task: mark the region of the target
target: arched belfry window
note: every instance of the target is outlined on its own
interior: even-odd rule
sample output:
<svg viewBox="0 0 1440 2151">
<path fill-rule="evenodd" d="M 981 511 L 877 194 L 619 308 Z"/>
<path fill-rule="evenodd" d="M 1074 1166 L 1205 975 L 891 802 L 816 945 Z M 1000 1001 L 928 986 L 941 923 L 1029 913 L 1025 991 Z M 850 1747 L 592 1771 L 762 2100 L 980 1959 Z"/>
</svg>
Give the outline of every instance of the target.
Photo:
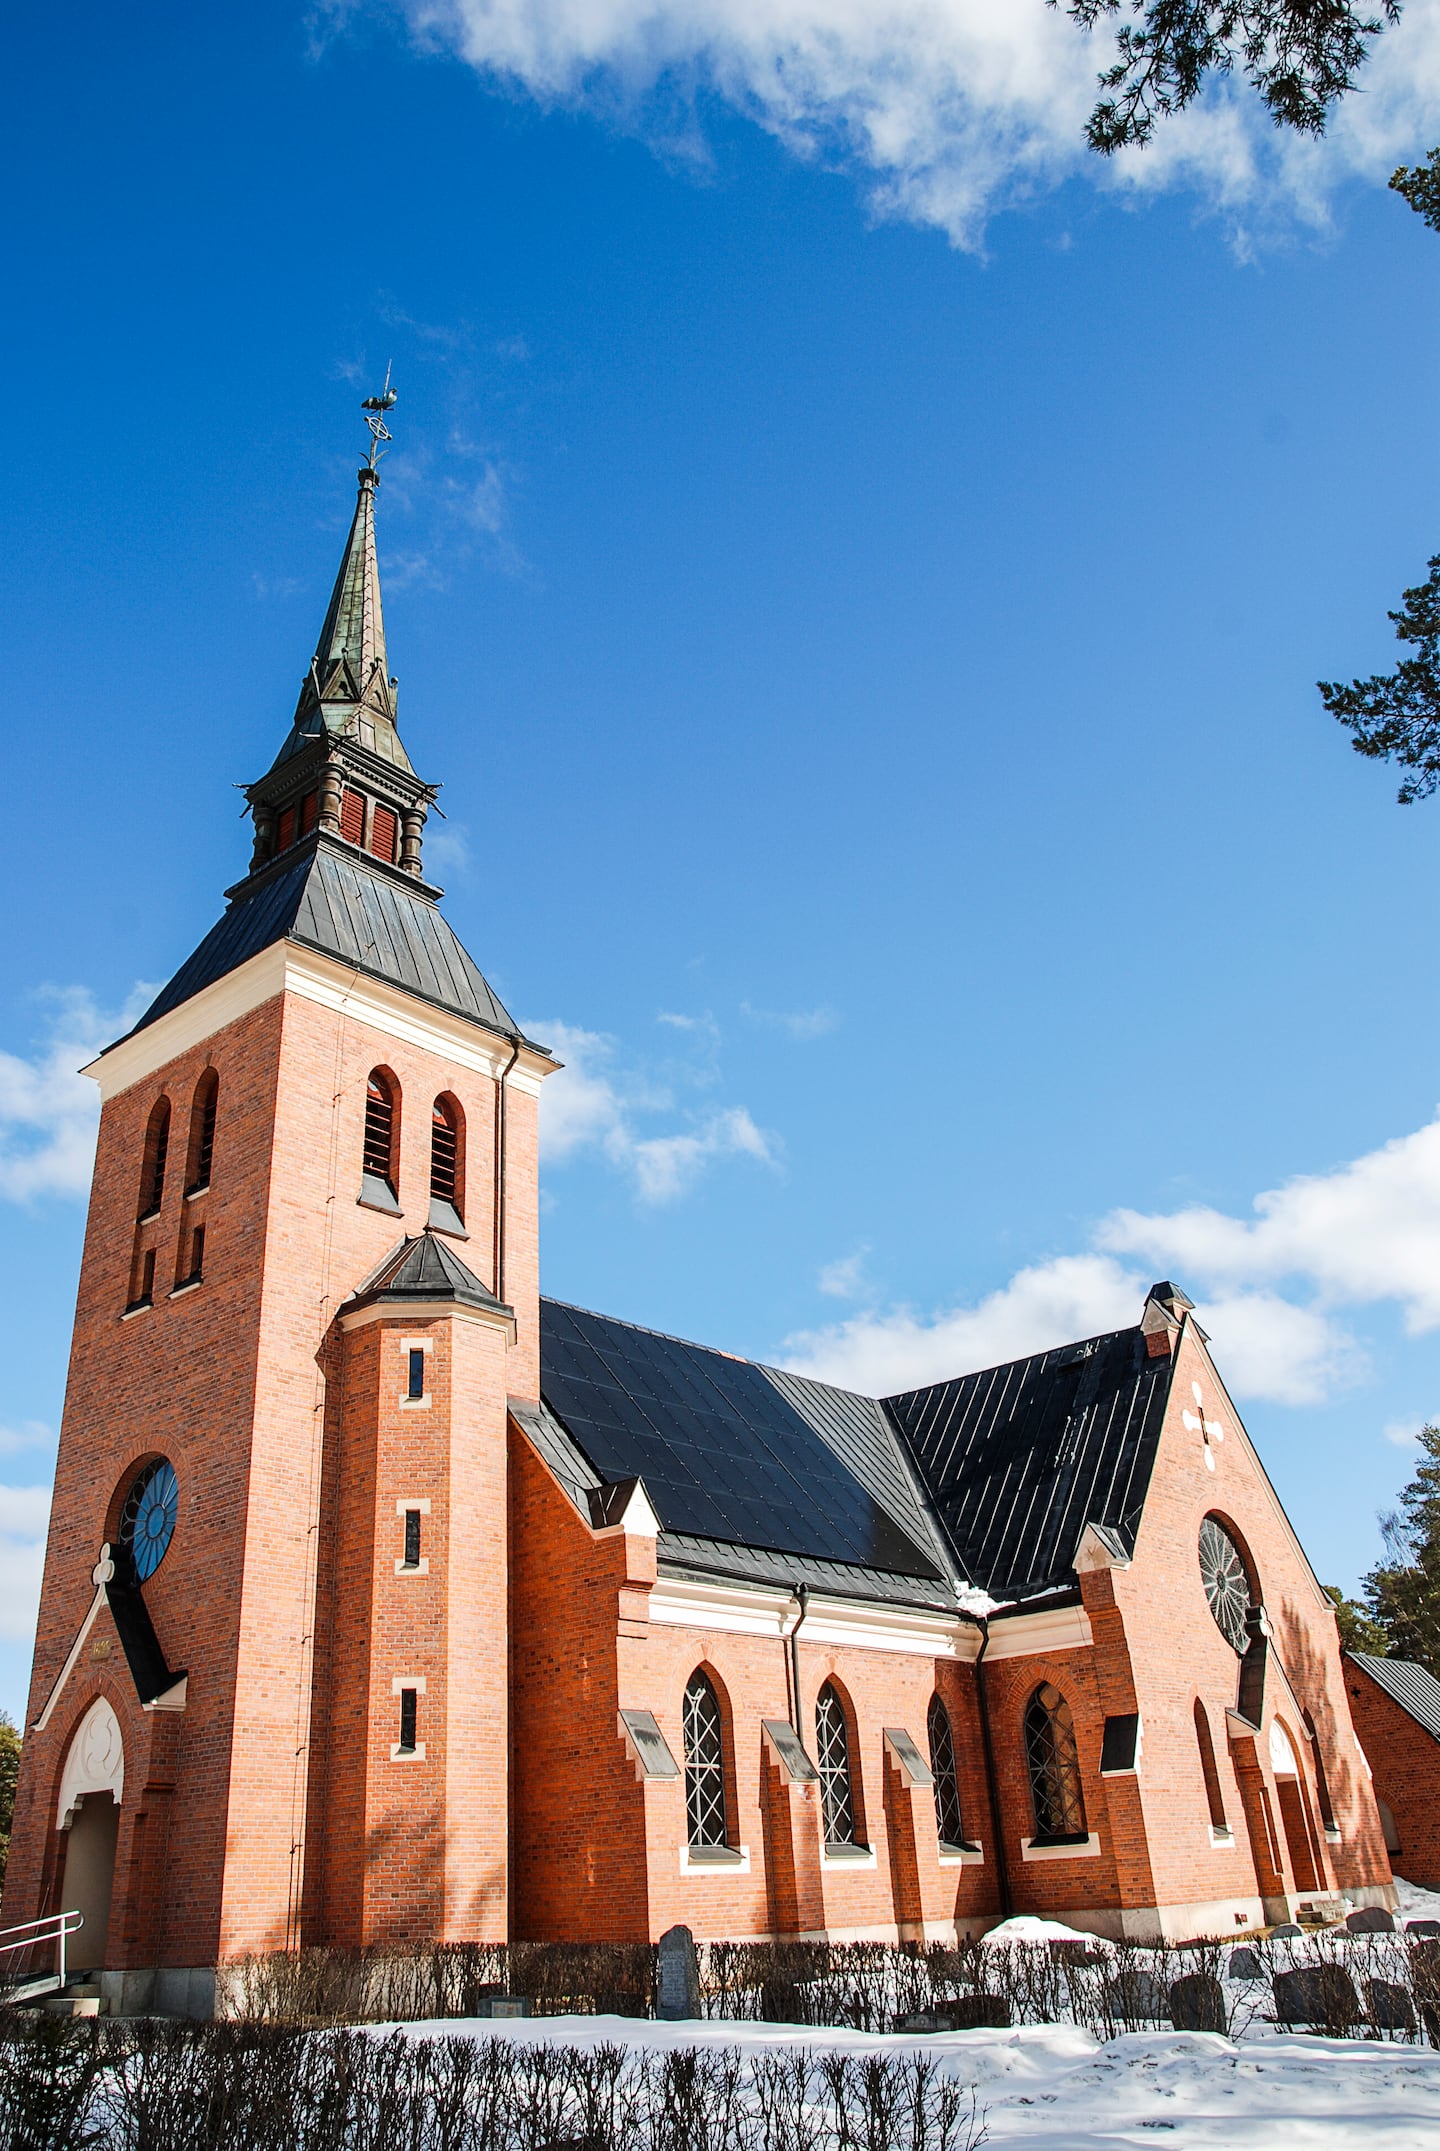
<svg viewBox="0 0 1440 2151">
<path fill-rule="evenodd" d="M 141 1184 L 137 1215 L 142 1218 L 150 1217 L 159 1211 L 162 1202 L 168 1157 L 171 1111 L 169 1099 L 161 1097 L 152 1109 L 148 1123 L 142 1163 Z"/>
<path fill-rule="evenodd" d="M 205 1071 L 197 1085 L 192 1105 L 186 1184 L 186 1193 L 197 1193 L 209 1187 L 212 1174 L 218 1103 L 219 1076 L 212 1070 Z"/>
<path fill-rule="evenodd" d="M 1075 1731 L 1070 1707 L 1061 1693 L 1047 1681 L 1034 1690 L 1025 1713 L 1024 1736 L 1031 1784 L 1037 1841 L 1053 1843 L 1084 1840 L 1088 1835 Z"/>
<path fill-rule="evenodd" d="M 383 1069 L 373 1069 L 367 1080 L 365 1105 L 361 1199 L 389 1209 L 396 1208 L 396 1154 L 398 1131 L 398 1088 Z"/>
<path fill-rule="evenodd" d="M 817 1762 L 820 1774 L 825 1843 L 829 1844 L 852 1844 L 856 1842 L 855 1806 L 847 1719 L 842 1699 L 833 1684 L 828 1682 L 821 1688 L 816 1707 Z"/>
<path fill-rule="evenodd" d="M 463 1170 L 463 1116 L 457 1100 L 446 1094 L 435 1099 L 432 1109 L 429 1224 L 443 1230 L 462 1231 L 464 1208 Z"/>
<path fill-rule="evenodd" d="M 927 1724 L 939 1840 L 943 1846 L 960 1847 L 965 1845 L 953 1735 L 949 1712 L 937 1692 L 932 1696 L 927 1715 Z"/>
<path fill-rule="evenodd" d="M 723 1724 L 719 1702 L 710 1679 L 698 1669 L 687 1684 L 683 1704 L 683 1733 L 688 1833 L 691 1847 L 722 1847 L 728 1845 Z"/>
</svg>

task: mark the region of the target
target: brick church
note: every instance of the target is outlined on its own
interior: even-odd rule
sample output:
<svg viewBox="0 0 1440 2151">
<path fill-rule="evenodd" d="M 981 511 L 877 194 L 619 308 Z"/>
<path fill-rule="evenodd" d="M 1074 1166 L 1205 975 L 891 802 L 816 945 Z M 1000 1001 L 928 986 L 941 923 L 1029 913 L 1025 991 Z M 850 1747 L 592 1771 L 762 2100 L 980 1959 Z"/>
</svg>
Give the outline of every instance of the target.
<svg viewBox="0 0 1440 2151">
<path fill-rule="evenodd" d="M 74 1906 L 85 1915 L 71 1952 L 121 2007 L 209 2008 L 216 1966 L 245 1952 L 432 1939 L 644 1939 L 682 1920 L 702 1937 L 949 1938 L 1024 1911 L 1141 1939 L 1236 1933 L 1335 1902 L 1390 1903 L 1390 1865 L 1326 1602 L 1180 1289 L 1157 1283 L 1130 1327 L 877 1401 L 540 1296 L 537 1110 L 555 1060 L 518 1028 L 447 921 L 422 859 L 430 785 L 402 744 L 382 616 L 372 451 L 319 641 L 276 760 L 248 790 L 254 851 L 221 916 L 134 1028 L 92 1064 L 102 1103 L 5 1905 L 6 1924 Z"/>
</svg>

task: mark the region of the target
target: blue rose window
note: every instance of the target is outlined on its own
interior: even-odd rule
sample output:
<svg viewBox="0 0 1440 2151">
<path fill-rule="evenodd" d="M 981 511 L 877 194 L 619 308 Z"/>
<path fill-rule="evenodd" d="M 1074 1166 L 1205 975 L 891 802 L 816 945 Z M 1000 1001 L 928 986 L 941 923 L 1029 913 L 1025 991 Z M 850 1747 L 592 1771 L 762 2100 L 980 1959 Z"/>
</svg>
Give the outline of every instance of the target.
<svg viewBox="0 0 1440 2151">
<path fill-rule="evenodd" d="M 154 1574 L 170 1545 L 178 1513 L 178 1482 L 173 1466 L 164 1459 L 148 1465 L 134 1480 L 123 1506 L 119 1529 L 119 1543 L 129 1554 L 136 1578 L 142 1582 Z"/>
</svg>

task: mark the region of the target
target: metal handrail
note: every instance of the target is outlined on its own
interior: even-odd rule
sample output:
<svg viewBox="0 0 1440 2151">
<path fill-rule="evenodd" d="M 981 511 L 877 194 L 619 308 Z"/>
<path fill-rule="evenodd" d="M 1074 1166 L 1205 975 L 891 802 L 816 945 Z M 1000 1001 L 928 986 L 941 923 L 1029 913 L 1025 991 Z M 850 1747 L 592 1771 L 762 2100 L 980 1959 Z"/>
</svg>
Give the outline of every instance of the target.
<svg viewBox="0 0 1440 2151">
<path fill-rule="evenodd" d="M 66 1979 L 66 1943 L 69 1936 L 84 1927 L 84 1917 L 77 1907 L 0 1930 L 0 1952 L 38 1948 L 53 1938 L 58 1946 L 58 1974 L 62 1987 Z M 9 1937 L 24 1937 L 24 1939 L 6 1939 Z"/>
</svg>

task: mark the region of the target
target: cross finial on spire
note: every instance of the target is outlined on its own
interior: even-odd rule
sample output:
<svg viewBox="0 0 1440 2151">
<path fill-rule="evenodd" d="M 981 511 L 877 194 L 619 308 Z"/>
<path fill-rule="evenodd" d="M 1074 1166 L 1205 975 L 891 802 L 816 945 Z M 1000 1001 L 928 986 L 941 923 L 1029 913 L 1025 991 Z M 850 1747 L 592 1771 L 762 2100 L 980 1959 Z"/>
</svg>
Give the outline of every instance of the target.
<svg viewBox="0 0 1440 2151">
<path fill-rule="evenodd" d="M 366 423 L 372 437 L 366 469 L 374 473 L 383 450 L 381 444 L 390 442 L 393 438 L 385 422 L 385 416 L 397 400 L 397 394 L 391 387 L 391 364 L 387 362 L 385 381 L 381 394 L 363 399 L 362 409 L 366 414 Z"/>
</svg>

